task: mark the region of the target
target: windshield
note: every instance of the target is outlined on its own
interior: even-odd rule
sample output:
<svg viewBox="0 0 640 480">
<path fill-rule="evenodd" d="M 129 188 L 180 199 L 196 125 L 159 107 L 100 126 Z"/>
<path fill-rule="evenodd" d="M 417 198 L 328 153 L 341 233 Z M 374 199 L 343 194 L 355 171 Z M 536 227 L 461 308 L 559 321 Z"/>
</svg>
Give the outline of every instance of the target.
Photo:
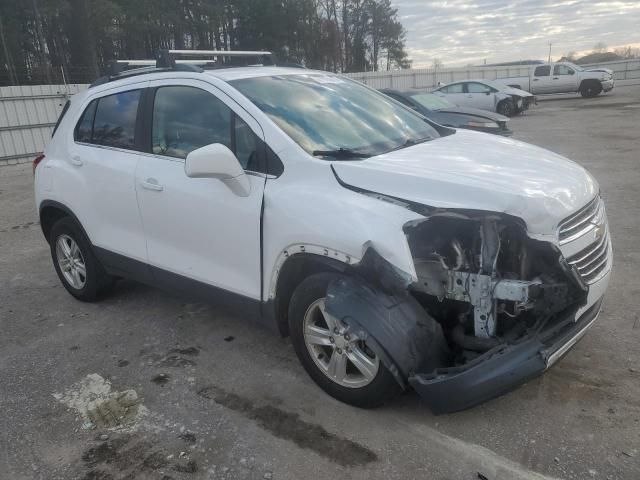
<svg viewBox="0 0 640 480">
<path fill-rule="evenodd" d="M 309 73 L 303 74 L 256 77 L 236 80 L 229 82 L 264 112 L 286 133 L 306 151 L 315 156 L 333 159 L 361 158 L 375 155 L 439 137 L 439 133 L 419 115 L 397 104 L 385 96 L 354 81 L 334 75 Z"/>
<path fill-rule="evenodd" d="M 416 101 L 421 105 L 431 110 L 440 110 L 446 108 L 451 108 L 456 106 L 453 103 L 440 96 L 428 93 L 419 93 L 410 95 L 412 99 Z"/>
</svg>

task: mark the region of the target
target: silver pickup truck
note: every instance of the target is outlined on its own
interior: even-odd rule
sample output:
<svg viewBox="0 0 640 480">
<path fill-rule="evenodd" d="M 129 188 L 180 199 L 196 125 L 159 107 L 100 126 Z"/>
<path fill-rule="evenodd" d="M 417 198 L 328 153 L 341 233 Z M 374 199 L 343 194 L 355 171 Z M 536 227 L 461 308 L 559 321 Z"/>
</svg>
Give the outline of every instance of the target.
<svg viewBox="0 0 640 480">
<path fill-rule="evenodd" d="M 608 69 L 588 70 L 569 62 L 553 62 L 531 66 L 528 76 L 501 78 L 495 80 L 511 87 L 528 91 L 534 94 L 568 93 L 575 92 L 580 92 L 583 97 L 595 97 L 601 93 L 610 91 L 614 89 L 613 71 Z"/>
</svg>

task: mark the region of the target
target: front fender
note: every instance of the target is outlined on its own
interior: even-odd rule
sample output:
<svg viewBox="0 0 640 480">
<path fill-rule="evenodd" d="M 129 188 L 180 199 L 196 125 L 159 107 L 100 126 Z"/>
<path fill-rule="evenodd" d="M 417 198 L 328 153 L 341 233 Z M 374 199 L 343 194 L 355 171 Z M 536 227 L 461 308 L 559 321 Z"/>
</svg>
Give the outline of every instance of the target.
<svg viewBox="0 0 640 480">
<path fill-rule="evenodd" d="M 288 166 L 283 176 L 276 180 L 268 181 L 265 191 L 263 222 L 263 274 L 265 281 L 262 300 L 267 301 L 274 298 L 282 265 L 294 254 L 309 253 L 336 260 L 348 265 L 357 264 L 363 256 L 369 245 L 374 246 L 381 256 L 396 267 L 416 279 L 415 269 L 403 227 L 409 221 L 424 219 L 423 215 L 410 210 L 404 206 L 350 190 L 339 185 L 332 173 L 329 162 L 324 161 L 322 165 L 308 165 L 304 174 L 304 179 L 284 181 L 287 175 L 297 176 L 295 169 Z M 313 177 L 313 183 L 306 180 Z"/>
</svg>

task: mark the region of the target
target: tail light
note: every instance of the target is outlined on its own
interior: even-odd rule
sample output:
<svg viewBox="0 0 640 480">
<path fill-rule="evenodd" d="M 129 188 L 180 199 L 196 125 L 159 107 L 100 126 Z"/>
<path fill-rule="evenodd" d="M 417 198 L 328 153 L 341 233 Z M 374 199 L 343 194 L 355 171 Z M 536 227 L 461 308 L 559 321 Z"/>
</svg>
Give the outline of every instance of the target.
<svg viewBox="0 0 640 480">
<path fill-rule="evenodd" d="M 46 157 L 44 156 L 46 155 L 42 154 L 38 156 L 33 160 L 33 173 L 34 177 L 35 175 L 36 168 L 41 161 Z"/>
</svg>

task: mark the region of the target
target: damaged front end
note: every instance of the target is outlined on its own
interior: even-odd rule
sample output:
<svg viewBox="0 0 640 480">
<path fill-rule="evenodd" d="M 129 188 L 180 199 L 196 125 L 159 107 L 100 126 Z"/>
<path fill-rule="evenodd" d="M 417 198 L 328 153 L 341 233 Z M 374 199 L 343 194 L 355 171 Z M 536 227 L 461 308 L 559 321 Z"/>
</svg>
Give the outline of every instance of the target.
<svg viewBox="0 0 640 480">
<path fill-rule="evenodd" d="M 368 246 L 361 262 L 351 267 L 353 276 L 335 282 L 328 288 L 326 310 L 356 331 L 404 387 L 410 383 L 436 414 L 462 410 L 501 394 L 541 373 L 579 339 L 599 314 L 600 300 L 576 318 L 577 311 L 586 305 L 588 288 L 554 244 L 535 240 L 527 236 L 524 224 L 516 218 L 501 214 L 473 211 L 429 211 L 426 218 L 408 223 L 404 229 L 413 260 L 417 279 L 388 263 L 372 246 Z"/>
</svg>

